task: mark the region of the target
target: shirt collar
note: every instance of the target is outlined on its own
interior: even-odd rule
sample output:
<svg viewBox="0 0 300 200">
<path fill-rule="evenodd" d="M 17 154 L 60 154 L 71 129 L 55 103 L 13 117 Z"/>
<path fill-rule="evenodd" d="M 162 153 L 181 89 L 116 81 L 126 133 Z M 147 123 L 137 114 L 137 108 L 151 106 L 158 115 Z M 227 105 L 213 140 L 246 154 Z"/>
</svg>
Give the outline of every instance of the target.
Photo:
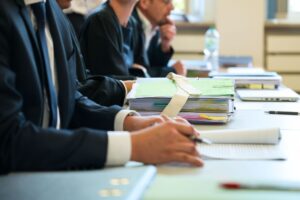
<svg viewBox="0 0 300 200">
<path fill-rule="evenodd" d="M 25 5 L 27 6 L 35 3 L 42 2 L 46 2 L 46 0 L 24 0 Z"/>
<path fill-rule="evenodd" d="M 148 32 L 152 32 L 153 30 L 152 24 L 150 22 L 142 12 L 138 9 L 137 8 L 137 12 L 139 17 L 140 18 L 143 25 L 144 30 L 146 30 Z"/>
</svg>

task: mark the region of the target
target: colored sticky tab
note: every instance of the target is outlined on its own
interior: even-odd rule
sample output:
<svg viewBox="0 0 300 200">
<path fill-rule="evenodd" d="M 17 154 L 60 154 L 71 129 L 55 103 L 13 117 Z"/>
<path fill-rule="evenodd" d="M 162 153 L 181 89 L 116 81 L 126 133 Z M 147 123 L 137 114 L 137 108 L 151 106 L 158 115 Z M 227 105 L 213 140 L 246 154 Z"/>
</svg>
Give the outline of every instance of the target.
<svg viewBox="0 0 300 200">
<path fill-rule="evenodd" d="M 199 117 L 202 118 L 210 120 L 225 120 L 226 118 L 222 116 L 209 116 L 205 114 L 199 114 Z"/>
<path fill-rule="evenodd" d="M 262 84 L 249 84 L 249 89 L 262 89 Z"/>
<path fill-rule="evenodd" d="M 263 89 L 276 89 L 275 86 L 276 85 L 268 84 L 264 84 L 263 87 Z"/>
</svg>

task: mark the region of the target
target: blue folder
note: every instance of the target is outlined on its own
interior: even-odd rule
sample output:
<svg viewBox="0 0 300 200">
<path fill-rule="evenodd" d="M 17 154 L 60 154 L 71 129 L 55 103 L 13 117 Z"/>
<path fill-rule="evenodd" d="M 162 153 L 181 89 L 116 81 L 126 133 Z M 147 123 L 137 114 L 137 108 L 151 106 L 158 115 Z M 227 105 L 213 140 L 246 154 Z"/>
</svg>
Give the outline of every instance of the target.
<svg viewBox="0 0 300 200">
<path fill-rule="evenodd" d="M 7 175 L 0 176 L 0 199 L 3 200 L 81 200 L 94 200 L 105 199 L 109 200 L 128 199 L 141 199 L 144 192 L 153 178 L 156 172 L 156 168 L 153 166 L 140 166 L 138 167 L 107 168 L 102 170 L 84 171 L 56 172 L 41 172 L 19 173 L 14 173 Z"/>
</svg>

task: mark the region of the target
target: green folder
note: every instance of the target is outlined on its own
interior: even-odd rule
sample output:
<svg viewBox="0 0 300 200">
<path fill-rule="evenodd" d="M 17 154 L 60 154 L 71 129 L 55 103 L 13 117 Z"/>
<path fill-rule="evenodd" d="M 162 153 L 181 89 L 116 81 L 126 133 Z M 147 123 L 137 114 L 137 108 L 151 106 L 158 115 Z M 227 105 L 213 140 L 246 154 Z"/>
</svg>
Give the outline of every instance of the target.
<svg viewBox="0 0 300 200">
<path fill-rule="evenodd" d="M 135 93 L 134 98 L 154 97 L 171 97 L 175 94 L 177 89 L 176 85 L 173 81 L 166 78 L 155 78 L 153 79 L 139 79 L 137 82 L 137 86 L 135 89 Z M 196 78 L 187 79 L 188 83 L 201 92 L 201 96 L 234 96 L 234 82 L 231 80 L 221 80 L 204 78 L 200 79 Z"/>
</svg>

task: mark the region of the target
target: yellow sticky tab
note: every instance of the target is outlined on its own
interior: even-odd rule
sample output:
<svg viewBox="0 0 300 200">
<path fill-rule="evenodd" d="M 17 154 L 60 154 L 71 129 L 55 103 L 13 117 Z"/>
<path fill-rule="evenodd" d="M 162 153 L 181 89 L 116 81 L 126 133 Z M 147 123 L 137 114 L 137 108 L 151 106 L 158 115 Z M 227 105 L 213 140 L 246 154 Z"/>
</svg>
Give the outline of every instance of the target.
<svg viewBox="0 0 300 200">
<path fill-rule="evenodd" d="M 210 120 L 225 120 L 225 117 L 221 116 L 209 116 L 205 114 L 200 114 L 199 116 L 202 118 Z"/>
<path fill-rule="evenodd" d="M 265 89 L 276 89 L 275 86 L 276 85 L 268 84 L 264 84 L 263 87 Z"/>
<path fill-rule="evenodd" d="M 262 84 L 249 84 L 249 89 L 262 89 Z"/>
</svg>

